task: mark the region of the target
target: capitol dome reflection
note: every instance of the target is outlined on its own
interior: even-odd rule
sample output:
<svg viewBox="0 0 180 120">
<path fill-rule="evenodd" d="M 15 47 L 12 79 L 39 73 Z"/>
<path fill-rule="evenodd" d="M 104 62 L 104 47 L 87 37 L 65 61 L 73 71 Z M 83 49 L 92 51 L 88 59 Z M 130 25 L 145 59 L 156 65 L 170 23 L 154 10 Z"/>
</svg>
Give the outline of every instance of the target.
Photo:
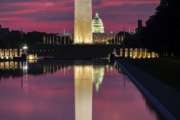
<svg viewBox="0 0 180 120">
<path fill-rule="evenodd" d="M 95 85 L 96 91 L 98 92 L 102 83 L 104 78 L 104 74 L 105 68 L 102 66 L 93 66 L 93 82 Z"/>
</svg>

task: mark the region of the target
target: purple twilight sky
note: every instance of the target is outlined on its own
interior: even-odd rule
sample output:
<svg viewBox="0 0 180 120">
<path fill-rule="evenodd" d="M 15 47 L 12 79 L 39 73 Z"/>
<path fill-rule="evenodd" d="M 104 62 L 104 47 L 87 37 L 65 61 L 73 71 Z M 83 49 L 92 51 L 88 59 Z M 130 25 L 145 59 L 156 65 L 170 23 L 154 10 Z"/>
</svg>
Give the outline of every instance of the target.
<svg viewBox="0 0 180 120">
<path fill-rule="evenodd" d="M 34 30 L 48 32 L 56 32 L 60 33 L 65 30 L 71 32 L 73 31 L 74 0 L 0 0 L 0 24 L 4 27 L 8 27 L 11 29 L 19 30 L 23 29 L 23 31 L 32 31 Z M 126 29 L 133 29 L 136 27 L 136 23 L 137 19 L 143 19 L 144 21 L 148 19 L 148 17 L 154 14 L 155 10 L 159 3 L 159 0 L 93 0 L 93 12 L 98 11 L 105 24 L 105 29 L 107 32 L 112 31 L 118 31 Z"/>
</svg>

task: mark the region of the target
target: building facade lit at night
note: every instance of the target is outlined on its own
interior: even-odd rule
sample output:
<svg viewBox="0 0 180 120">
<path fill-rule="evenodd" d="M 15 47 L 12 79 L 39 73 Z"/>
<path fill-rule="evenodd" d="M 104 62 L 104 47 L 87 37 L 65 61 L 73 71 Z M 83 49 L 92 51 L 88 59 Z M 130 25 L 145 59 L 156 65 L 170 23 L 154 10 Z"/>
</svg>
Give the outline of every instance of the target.
<svg viewBox="0 0 180 120">
<path fill-rule="evenodd" d="M 98 13 L 96 13 L 94 18 L 93 16 L 92 25 L 92 32 L 95 33 L 104 33 L 104 26 L 103 22 Z"/>
</svg>

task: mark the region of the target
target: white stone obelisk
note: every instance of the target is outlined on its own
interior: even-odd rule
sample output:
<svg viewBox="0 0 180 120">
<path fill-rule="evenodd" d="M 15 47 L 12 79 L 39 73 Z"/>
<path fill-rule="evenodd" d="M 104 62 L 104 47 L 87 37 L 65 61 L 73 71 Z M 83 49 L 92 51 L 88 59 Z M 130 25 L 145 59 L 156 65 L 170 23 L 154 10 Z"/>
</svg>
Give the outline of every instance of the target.
<svg viewBox="0 0 180 120">
<path fill-rule="evenodd" d="M 75 12 L 74 29 L 74 43 L 77 44 L 91 44 L 93 43 L 92 34 L 92 0 L 75 0 Z"/>
</svg>

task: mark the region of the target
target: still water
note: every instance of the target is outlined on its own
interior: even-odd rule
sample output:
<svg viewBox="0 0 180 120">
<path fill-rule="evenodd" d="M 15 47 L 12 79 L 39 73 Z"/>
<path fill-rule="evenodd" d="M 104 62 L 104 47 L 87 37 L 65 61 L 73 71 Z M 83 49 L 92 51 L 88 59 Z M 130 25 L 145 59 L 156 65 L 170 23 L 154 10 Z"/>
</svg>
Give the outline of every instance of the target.
<svg viewBox="0 0 180 120">
<path fill-rule="evenodd" d="M 149 104 L 142 94 L 121 69 L 116 67 L 116 66 L 100 62 L 96 63 L 88 62 L 50 62 L 30 63 L 8 62 L 0 62 L 0 120 L 159 120 L 158 115 L 156 112 Z"/>
</svg>

